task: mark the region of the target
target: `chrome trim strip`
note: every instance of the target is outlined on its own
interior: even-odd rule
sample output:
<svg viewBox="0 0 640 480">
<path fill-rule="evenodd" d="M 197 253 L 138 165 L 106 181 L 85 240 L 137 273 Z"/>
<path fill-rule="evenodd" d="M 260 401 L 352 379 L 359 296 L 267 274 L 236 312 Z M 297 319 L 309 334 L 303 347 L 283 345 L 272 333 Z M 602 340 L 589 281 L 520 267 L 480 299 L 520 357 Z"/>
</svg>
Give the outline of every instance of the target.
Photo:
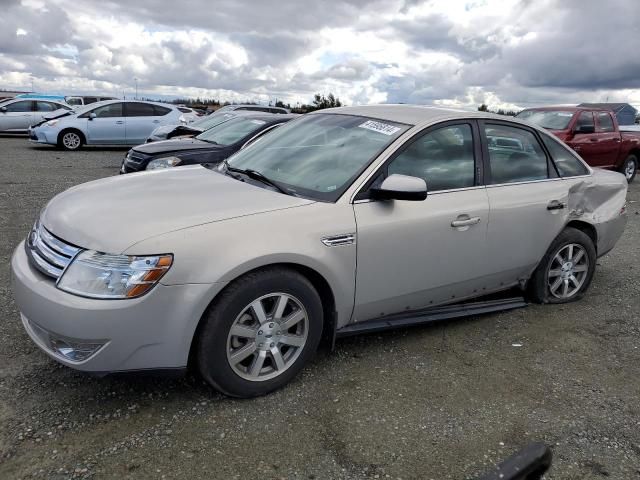
<svg viewBox="0 0 640 480">
<path fill-rule="evenodd" d="M 73 257 L 81 248 L 72 245 L 60 240 L 52 235 L 47 229 L 40 225 L 40 228 L 38 230 L 38 235 L 43 237 L 44 241 L 52 248 L 65 255 L 69 257 Z"/>
<path fill-rule="evenodd" d="M 62 269 L 66 266 L 70 259 L 67 257 L 59 254 L 53 250 L 38 236 L 33 247 L 36 253 L 45 259 L 50 263 Z"/>
<path fill-rule="evenodd" d="M 57 278 L 62 274 L 62 269 L 57 268 L 49 263 L 44 259 L 35 251 L 32 249 L 30 249 L 30 256 L 35 263 L 37 268 L 43 273 L 52 277 Z"/>
</svg>

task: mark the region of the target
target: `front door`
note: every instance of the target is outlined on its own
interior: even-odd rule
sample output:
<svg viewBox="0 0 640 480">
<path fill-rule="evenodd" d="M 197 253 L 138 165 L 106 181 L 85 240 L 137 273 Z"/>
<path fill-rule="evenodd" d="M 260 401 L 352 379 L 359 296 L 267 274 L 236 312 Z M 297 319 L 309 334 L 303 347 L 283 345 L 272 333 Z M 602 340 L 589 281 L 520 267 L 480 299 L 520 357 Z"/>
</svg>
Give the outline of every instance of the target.
<svg viewBox="0 0 640 480">
<path fill-rule="evenodd" d="M 92 144 L 123 144 L 126 142 L 125 137 L 125 118 L 123 114 L 122 102 L 116 102 L 99 107 L 83 115 L 83 117 L 87 117 L 87 122 L 88 142 Z M 91 113 L 96 115 L 92 118 Z"/>
<path fill-rule="evenodd" d="M 489 207 L 486 189 L 479 185 L 476 164 L 479 153 L 475 122 L 451 124 L 432 129 L 412 140 L 382 168 L 374 183 L 381 182 L 387 175 L 400 174 L 424 178 L 429 192 L 426 201 L 386 201 L 356 200 L 354 207 L 357 225 L 357 267 L 354 321 L 360 321 L 410 310 L 414 310 L 451 302 L 477 294 L 481 291 L 486 268 L 486 241 Z"/>
<path fill-rule="evenodd" d="M 552 241 L 563 229 L 568 217 L 568 187 L 565 180 L 558 178 L 551 162 L 547 157 L 534 131 L 525 127 L 488 122 L 480 124 L 485 141 L 485 156 L 488 160 L 486 176 L 490 211 L 488 226 L 488 254 L 490 273 L 497 285 L 511 285 L 527 278 L 541 260 Z M 496 145 L 495 138 L 504 139 Z"/>
<path fill-rule="evenodd" d="M 604 167 L 610 167 L 615 165 L 618 158 L 620 147 L 620 133 L 616 131 L 614 125 L 610 112 L 596 112 L 596 132 L 598 140 L 596 144 L 598 149 L 598 153 L 599 162 L 593 165 Z"/>
<path fill-rule="evenodd" d="M 0 112 L 0 131 L 24 131 L 28 130 L 29 126 L 33 124 L 34 114 L 33 110 L 34 106 L 34 102 L 31 100 L 24 100 L 2 105 L 7 109 Z"/>
</svg>

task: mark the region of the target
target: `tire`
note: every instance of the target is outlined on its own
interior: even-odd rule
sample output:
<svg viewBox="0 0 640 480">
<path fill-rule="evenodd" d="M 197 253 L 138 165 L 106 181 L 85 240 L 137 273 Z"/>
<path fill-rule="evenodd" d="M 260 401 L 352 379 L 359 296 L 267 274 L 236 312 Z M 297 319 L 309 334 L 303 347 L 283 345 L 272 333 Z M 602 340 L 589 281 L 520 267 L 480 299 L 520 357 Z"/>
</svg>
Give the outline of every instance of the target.
<svg viewBox="0 0 640 480">
<path fill-rule="evenodd" d="M 77 150 L 81 148 L 85 142 L 84 137 L 82 133 L 76 130 L 64 130 L 59 134 L 58 141 L 58 146 L 66 150 L 71 151 Z"/>
<path fill-rule="evenodd" d="M 321 298 L 309 280 L 295 271 L 284 268 L 269 268 L 248 274 L 232 282 L 204 315 L 197 339 L 196 361 L 201 375 L 212 386 L 223 393 L 232 397 L 247 398 L 263 395 L 282 387 L 294 378 L 316 351 L 322 334 L 323 312 Z"/>
<path fill-rule="evenodd" d="M 632 183 L 636 175 L 638 166 L 638 158 L 634 155 L 629 155 L 625 160 L 621 168 L 620 167 L 620 172 L 624 174 L 626 179 L 629 184 Z"/>
<path fill-rule="evenodd" d="M 554 240 L 531 277 L 528 284 L 528 291 L 530 299 L 537 303 L 551 303 L 555 304 L 572 302 L 580 299 L 591 283 L 594 274 L 597 256 L 593 241 L 586 233 L 574 228 L 568 227 Z"/>
</svg>

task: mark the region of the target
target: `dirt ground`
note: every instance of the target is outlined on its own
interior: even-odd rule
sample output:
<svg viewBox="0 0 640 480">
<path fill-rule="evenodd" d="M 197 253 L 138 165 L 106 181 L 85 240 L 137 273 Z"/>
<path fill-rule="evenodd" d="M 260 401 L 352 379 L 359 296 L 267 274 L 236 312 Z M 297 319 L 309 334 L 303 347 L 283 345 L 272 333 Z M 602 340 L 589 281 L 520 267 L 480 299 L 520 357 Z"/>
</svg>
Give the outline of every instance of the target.
<svg viewBox="0 0 640 480">
<path fill-rule="evenodd" d="M 124 149 L 88 149 L 72 153 L 30 145 L 24 137 L 0 137 L 0 312 L 0 479 L 29 478 L 74 478 L 385 479 L 470 479 L 531 441 L 542 441 L 553 447 L 554 463 L 548 479 L 640 479 L 640 180 L 629 189 L 629 225 L 616 250 L 599 260 L 594 282 L 587 298 L 567 306 L 531 306 L 520 310 L 380 334 L 372 334 L 338 341 L 335 352 L 323 351 L 288 387 L 271 395 L 249 401 L 231 400 L 213 391 L 195 376 L 173 379 L 149 376 L 126 376 L 94 378 L 57 365 L 37 349 L 24 332 L 11 294 L 9 263 L 13 249 L 27 233 L 47 199 L 73 185 L 117 173 Z"/>
</svg>

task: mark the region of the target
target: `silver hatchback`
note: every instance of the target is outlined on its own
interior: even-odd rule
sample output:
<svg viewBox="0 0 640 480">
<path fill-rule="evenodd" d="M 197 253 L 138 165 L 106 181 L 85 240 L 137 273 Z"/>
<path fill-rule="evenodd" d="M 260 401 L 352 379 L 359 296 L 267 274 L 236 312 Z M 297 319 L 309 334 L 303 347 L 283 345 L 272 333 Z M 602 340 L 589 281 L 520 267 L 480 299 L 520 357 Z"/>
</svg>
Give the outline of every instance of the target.
<svg viewBox="0 0 640 480">
<path fill-rule="evenodd" d="M 12 259 L 13 289 L 24 327 L 35 343 L 51 357 L 70 367 L 93 372 L 151 369 L 185 369 L 190 358 L 209 384 L 232 396 L 251 397 L 281 387 L 295 376 L 314 353 L 323 335 L 331 341 L 341 336 L 523 306 L 525 300 L 543 303 L 566 303 L 586 293 L 595 272 L 596 260 L 613 248 L 625 228 L 626 179 L 619 173 L 590 169 L 575 153 L 543 130 L 516 120 L 486 114 L 408 106 L 367 106 L 323 110 L 293 120 L 212 170 L 197 166 L 109 178 L 74 187 L 51 200 Z M 520 290 L 521 296 L 502 299 L 480 297 L 510 289 Z"/>
</svg>

